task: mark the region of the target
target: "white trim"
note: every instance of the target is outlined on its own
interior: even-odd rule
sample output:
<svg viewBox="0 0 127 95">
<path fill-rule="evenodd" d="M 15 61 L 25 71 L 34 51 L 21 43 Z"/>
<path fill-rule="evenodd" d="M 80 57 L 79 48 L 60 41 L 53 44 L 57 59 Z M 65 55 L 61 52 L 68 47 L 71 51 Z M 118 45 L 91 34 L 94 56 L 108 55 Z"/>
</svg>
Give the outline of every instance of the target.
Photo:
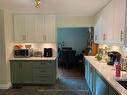
<svg viewBox="0 0 127 95">
<path fill-rule="evenodd" d="M 0 89 L 8 89 L 12 86 L 11 82 L 7 84 L 0 84 Z"/>
</svg>

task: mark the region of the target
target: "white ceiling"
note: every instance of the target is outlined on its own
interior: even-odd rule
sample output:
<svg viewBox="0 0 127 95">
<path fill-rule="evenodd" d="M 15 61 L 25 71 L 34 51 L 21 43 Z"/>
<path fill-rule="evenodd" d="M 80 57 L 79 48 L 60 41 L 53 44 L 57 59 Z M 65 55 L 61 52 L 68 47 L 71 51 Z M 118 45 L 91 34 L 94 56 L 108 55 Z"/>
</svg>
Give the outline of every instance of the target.
<svg viewBox="0 0 127 95">
<path fill-rule="evenodd" d="M 33 6 L 35 6 L 34 4 L 34 0 L 0 0 L 0 9 L 5 9 L 10 10 L 15 13 L 42 13 L 46 14 L 63 15 L 75 15 L 92 16 L 96 14 L 94 13 L 96 13 L 101 9 L 110 1 L 112 0 L 41 0 L 41 4 L 39 9 L 38 7 L 38 9 Z"/>
</svg>

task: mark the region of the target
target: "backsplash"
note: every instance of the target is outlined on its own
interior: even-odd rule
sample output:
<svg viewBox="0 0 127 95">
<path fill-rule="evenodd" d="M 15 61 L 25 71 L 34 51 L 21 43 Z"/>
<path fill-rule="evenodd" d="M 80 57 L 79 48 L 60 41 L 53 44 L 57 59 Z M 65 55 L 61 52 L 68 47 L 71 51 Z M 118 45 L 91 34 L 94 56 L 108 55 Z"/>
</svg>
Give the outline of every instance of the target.
<svg viewBox="0 0 127 95">
<path fill-rule="evenodd" d="M 119 46 L 110 46 L 103 44 L 104 45 L 99 45 L 99 48 L 103 48 L 104 50 L 105 47 L 109 48 L 109 51 L 118 51 L 120 54 L 121 52 L 122 58 L 127 57 L 127 47 Z"/>
<path fill-rule="evenodd" d="M 53 50 L 53 56 L 57 56 L 57 45 L 54 43 L 15 43 L 15 45 L 19 45 L 19 44 L 24 46 L 21 48 L 25 48 L 25 45 L 32 45 L 32 47 L 31 48 L 35 51 L 42 51 L 43 55 L 44 53 L 44 48 L 52 48 Z"/>
</svg>

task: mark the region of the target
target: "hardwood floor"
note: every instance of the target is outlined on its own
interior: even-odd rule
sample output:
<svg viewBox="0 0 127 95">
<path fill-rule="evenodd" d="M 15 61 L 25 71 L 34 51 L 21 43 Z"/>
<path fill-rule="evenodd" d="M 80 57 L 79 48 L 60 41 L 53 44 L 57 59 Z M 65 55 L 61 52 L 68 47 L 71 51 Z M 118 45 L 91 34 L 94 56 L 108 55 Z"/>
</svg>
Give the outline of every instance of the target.
<svg viewBox="0 0 127 95">
<path fill-rule="evenodd" d="M 58 69 L 59 73 L 59 77 L 70 78 L 84 79 L 84 72 L 83 68 L 80 67 L 76 68 L 77 67 L 73 68 L 68 68 L 70 69 L 67 68 L 63 68 L 61 67 Z"/>
</svg>

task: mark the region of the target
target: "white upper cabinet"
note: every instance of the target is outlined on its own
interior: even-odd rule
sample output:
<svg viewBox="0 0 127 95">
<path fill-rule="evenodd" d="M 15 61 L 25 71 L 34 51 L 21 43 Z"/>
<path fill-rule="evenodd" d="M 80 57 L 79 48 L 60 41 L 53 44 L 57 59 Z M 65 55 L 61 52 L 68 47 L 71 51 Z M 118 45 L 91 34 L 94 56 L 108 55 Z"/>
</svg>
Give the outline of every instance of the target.
<svg viewBox="0 0 127 95">
<path fill-rule="evenodd" d="M 36 34 L 37 36 L 35 29 L 35 19 L 34 15 L 27 15 L 29 16 L 25 16 L 25 24 L 26 38 L 27 38 L 26 42 L 31 42 L 29 41 L 33 42 L 36 41 Z M 35 37 L 35 39 L 32 38 Z"/>
<path fill-rule="evenodd" d="M 103 44 L 102 39 L 102 18 L 101 13 L 100 13 L 96 15 L 95 20 L 96 20 L 95 27 L 94 39 L 95 43 L 98 43 Z"/>
<path fill-rule="evenodd" d="M 35 17 L 35 36 L 37 37 L 35 37 L 33 42 L 41 42 L 39 43 L 44 42 L 45 42 L 44 37 L 44 32 L 45 34 L 44 27 L 44 16 L 40 15 L 36 16 Z M 34 37 L 34 36 L 33 35 L 33 37 Z"/>
<path fill-rule="evenodd" d="M 94 39 L 95 37 L 95 42 L 101 44 L 112 43 L 113 39 L 113 32 L 112 34 L 113 28 L 113 11 L 112 2 L 108 4 L 102 11 L 97 14 L 95 20 L 96 18 L 95 25 L 95 36 Z"/>
<path fill-rule="evenodd" d="M 46 16 L 45 17 L 45 28 L 44 32 L 45 30 L 44 40 L 47 42 L 52 42 L 52 43 L 56 42 L 56 34 L 55 30 L 56 32 L 55 27 L 55 17 L 50 15 Z"/>
<path fill-rule="evenodd" d="M 27 41 L 26 36 L 25 23 L 25 16 L 23 15 L 16 15 L 18 16 L 14 16 L 14 38 L 15 42 L 26 42 Z"/>
<path fill-rule="evenodd" d="M 125 13 L 126 9 L 126 0 L 113 0 L 114 8 L 114 32 L 113 30 L 114 34 L 114 40 L 116 44 L 120 44 L 123 45 L 124 44 L 124 40 L 125 26 L 125 15 L 126 11 Z"/>
<path fill-rule="evenodd" d="M 56 39 L 55 33 L 56 35 L 55 30 L 55 16 L 47 15 L 14 15 L 14 28 L 15 38 L 15 42 L 22 42 L 37 43 L 54 43 L 56 42 L 55 37 Z"/>
<path fill-rule="evenodd" d="M 110 2 L 103 10 L 101 14 L 102 14 L 102 42 L 106 44 L 114 43 L 113 42 L 113 9 L 112 2 Z"/>
<path fill-rule="evenodd" d="M 111 45 L 115 44 L 116 45 L 123 45 L 124 43 L 124 32 L 125 26 L 124 28 L 125 22 L 125 14 L 126 4 L 126 0 L 112 0 L 101 12 L 96 15 L 100 14 L 98 15 L 100 15 L 98 19 L 96 20 L 95 25 L 95 38 L 96 38 L 96 34 L 98 34 L 97 37 L 98 35 L 103 37 L 100 39 L 99 40 L 101 41 L 96 41 L 96 39 L 95 40 L 96 43 L 100 44 L 104 43 L 102 44 L 107 44 Z M 101 19 L 101 23 L 97 23 L 100 22 L 100 18 Z"/>
</svg>

